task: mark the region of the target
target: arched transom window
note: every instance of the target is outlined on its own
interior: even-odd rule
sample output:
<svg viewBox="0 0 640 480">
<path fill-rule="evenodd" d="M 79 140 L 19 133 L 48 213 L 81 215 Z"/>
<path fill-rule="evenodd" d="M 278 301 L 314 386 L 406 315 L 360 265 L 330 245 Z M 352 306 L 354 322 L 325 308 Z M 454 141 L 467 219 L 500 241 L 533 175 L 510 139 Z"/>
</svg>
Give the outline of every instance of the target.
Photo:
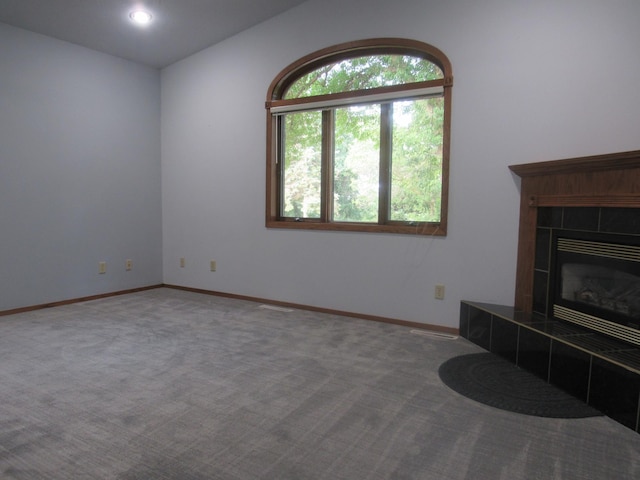
<svg viewBox="0 0 640 480">
<path fill-rule="evenodd" d="M 311 54 L 286 67 L 269 86 L 267 101 L 267 227 L 342 230 L 437 235 L 446 235 L 450 117 L 452 75 L 450 63 L 441 51 L 425 43 L 402 39 L 373 39 L 338 45 Z"/>
</svg>

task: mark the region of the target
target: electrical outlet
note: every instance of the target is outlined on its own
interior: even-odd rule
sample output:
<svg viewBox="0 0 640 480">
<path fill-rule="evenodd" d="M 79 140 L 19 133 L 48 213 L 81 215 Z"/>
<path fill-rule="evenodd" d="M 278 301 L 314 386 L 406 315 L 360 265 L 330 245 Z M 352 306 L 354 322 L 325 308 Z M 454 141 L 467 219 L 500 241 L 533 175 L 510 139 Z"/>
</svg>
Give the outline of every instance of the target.
<svg viewBox="0 0 640 480">
<path fill-rule="evenodd" d="M 211 260 L 210 263 L 210 271 L 215 272 L 216 270 L 216 262 L 215 260 Z"/>
<path fill-rule="evenodd" d="M 106 267 L 107 269 L 106 262 L 104 261 L 100 261 L 99 264 L 98 273 L 101 274 L 105 274 L 106 272 Z"/>
<path fill-rule="evenodd" d="M 445 286 L 441 284 L 437 284 L 435 287 L 435 299 L 439 299 L 440 300 L 444 299 L 445 291 Z"/>
<path fill-rule="evenodd" d="M 125 269 L 128 271 L 132 270 L 133 264 L 132 260 L 131 259 L 127 259 L 125 262 Z"/>
<path fill-rule="evenodd" d="M 185 267 L 185 259 L 186 258 L 182 257 L 180 259 L 180 267 L 183 268 Z"/>
</svg>

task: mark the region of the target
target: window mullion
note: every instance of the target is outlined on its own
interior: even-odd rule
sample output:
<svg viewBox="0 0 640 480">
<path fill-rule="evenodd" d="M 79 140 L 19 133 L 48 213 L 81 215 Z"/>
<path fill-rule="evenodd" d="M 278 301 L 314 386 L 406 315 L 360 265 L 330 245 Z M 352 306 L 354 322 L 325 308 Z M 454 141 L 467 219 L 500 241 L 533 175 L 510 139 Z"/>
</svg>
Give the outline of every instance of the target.
<svg viewBox="0 0 640 480">
<path fill-rule="evenodd" d="M 321 165 L 321 210 L 320 214 L 322 222 L 331 222 L 333 218 L 333 200 L 334 154 L 335 110 L 324 110 L 322 113 L 322 142 Z"/>
<path fill-rule="evenodd" d="M 379 175 L 379 197 L 378 220 L 378 224 L 387 224 L 390 217 L 391 174 L 392 136 L 392 103 L 383 103 L 380 112 L 381 117 L 380 126 L 380 152 Z"/>
<path fill-rule="evenodd" d="M 285 179 L 284 178 L 284 151 L 285 137 L 286 133 L 284 127 L 284 117 L 280 117 L 276 119 L 275 126 L 276 130 L 275 143 L 275 167 L 277 182 L 277 186 L 275 189 L 277 210 L 276 210 L 278 219 L 283 218 L 284 210 L 283 192 L 282 191 Z"/>
</svg>

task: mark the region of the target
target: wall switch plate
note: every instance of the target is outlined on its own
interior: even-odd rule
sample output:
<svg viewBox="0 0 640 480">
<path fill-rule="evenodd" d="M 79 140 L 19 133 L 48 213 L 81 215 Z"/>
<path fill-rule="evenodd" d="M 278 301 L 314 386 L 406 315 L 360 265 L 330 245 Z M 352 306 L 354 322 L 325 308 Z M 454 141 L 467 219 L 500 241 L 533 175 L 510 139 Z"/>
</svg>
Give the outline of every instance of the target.
<svg viewBox="0 0 640 480">
<path fill-rule="evenodd" d="M 435 299 L 439 299 L 440 300 L 444 299 L 445 291 L 445 286 L 441 284 L 437 284 L 435 287 Z"/>
<path fill-rule="evenodd" d="M 133 264 L 131 259 L 127 259 L 125 262 L 125 269 L 128 271 L 132 270 L 132 268 Z"/>
<path fill-rule="evenodd" d="M 100 274 L 105 274 L 106 272 L 106 263 L 105 261 L 101 261 L 100 263 L 99 261 L 99 265 L 98 272 Z"/>
<path fill-rule="evenodd" d="M 185 267 L 185 259 L 186 258 L 182 257 L 180 259 L 180 267 L 183 268 Z"/>
<path fill-rule="evenodd" d="M 216 262 L 215 260 L 211 260 L 210 263 L 210 271 L 215 272 L 216 270 Z"/>
</svg>

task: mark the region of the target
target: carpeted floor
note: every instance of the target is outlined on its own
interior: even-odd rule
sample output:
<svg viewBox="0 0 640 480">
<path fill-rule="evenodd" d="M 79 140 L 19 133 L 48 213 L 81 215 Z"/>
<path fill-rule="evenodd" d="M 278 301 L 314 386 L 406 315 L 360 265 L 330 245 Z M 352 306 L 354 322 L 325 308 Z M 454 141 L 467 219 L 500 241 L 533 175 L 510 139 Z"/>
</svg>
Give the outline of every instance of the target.
<svg viewBox="0 0 640 480">
<path fill-rule="evenodd" d="M 167 289 L 160 289 L 0 318 L 0 479 L 216 480 L 284 479 L 378 480 L 437 479 L 640 479 L 640 435 L 605 417 L 574 419 L 541 418 L 503 411 L 472 401 L 446 387 L 438 378 L 438 367 L 449 358 L 482 351 L 464 339 L 447 340 L 412 334 L 407 328 L 297 310 L 287 312 L 263 308 L 258 304 Z"/>
</svg>

